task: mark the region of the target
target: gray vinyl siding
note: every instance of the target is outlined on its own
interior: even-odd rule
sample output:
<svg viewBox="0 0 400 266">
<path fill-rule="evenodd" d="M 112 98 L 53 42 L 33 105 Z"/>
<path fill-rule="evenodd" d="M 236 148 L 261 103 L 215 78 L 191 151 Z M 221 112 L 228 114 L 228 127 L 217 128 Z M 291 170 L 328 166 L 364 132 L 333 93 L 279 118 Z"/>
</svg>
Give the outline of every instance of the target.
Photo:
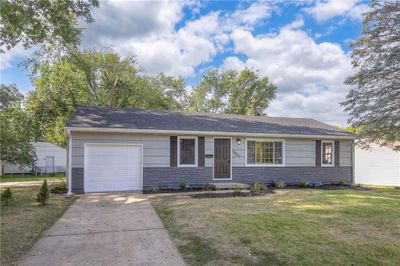
<svg viewBox="0 0 400 266">
<path fill-rule="evenodd" d="M 169 135 L 143 135 L 123 133 L 104 133 L 82 132 L 73 132 L 72 151 L 72 167 L 84 167 L 84 143 L 122 143 L 143 144 L 143 167 L 169 167 L 170 161 L 170 143 Z M 291 167 L 302 166 L 315 166 L 315 140 L 293 139 L 285 139 L 285 166 Z M 245 167 L 245 143 L 246 137 L 242 136 L 232 137 L 232 167 Z M 340 166 L 351 166 L 352 141 L 344 140 L 340 140 Z M 205 150 L 206 154 L 213 154 L 213 137 L 205 137 Z M 205 167 L 213 167 L 213 158 L 205 158 Z M 237 145 L 237 139 L 241 139 L 241 144 Z"/>
<path fill-rule="evenodd" d="M 205 137 L 205 154 L 213 154 L 213 138 L 211 137 Z M 205 167 L 212 167 L 213 165 L 213 158 L 205 158 Z"/>
<path fill-rule="evenodd" d="M 285 166 L 315 166 L 316 146 L 316 140 L 289 139 L 285 139 Z"/>
<path fill-rule="evenodd" d="M 352 166 L 352 146 L 353 142 L 351 141 L 345 140 L 341 140 L 340 143 L 340 166 Z"/>
<path fill-rule="evenodd" d="M 143 144 L 143 167 L 169 167 L 170 163 L 170 140 L 169 135 L 141 135 L 135 134 L 113 133 L 74 132 L 72 134 L 73 139 L 72 144 L 72 167 L 84 167 L 84 143 L 115 143 L 138 144 Z"/>
</svg>

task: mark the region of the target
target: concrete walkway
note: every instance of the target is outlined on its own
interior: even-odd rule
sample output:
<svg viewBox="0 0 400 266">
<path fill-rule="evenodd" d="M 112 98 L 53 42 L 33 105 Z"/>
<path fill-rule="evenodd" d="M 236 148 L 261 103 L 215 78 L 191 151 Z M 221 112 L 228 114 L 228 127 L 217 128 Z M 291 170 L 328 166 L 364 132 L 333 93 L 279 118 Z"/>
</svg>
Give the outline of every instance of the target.
<svg viewBox="0 0 400 266">
<path fill-rule="evenodd" d="M 43 183 L 43 181 L 22 181 L 18 182 L 12 182 L 0 183 L 0 188 L 7 187 L 26 187 L 31 186 L 42 185 Z M 48 179 L 47 183 L 48 185 L 61 183 L 64 181 L 49 181 Z"/>
<path fill-rule="evenodd" d="M 22 265 L 148 265 L 186 265 L 169 236 L 160 219 L 144 194 L 120 194 L 87 194 L 82 196 L 76 202 L 52 228 L 46 231 L 44 235 L 24 258 Z"/>
</svg>

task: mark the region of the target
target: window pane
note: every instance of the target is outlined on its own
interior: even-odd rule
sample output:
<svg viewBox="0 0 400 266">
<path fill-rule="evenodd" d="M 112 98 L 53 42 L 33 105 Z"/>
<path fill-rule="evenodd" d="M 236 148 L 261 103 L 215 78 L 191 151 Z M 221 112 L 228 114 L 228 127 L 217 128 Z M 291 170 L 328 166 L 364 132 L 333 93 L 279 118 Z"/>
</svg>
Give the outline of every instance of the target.
<svg viewBox="0 0 400 266">
<path fill-rule="evenodd" d="M 282 146 L 282 142 L 275 142 L 274 145 L 275 145 L 274 156 L 274 163 L 277 164 L 281 164 L 283 163 Z"/>
<path fill-rule="evenodd" d="M 247 163 L 250 164 L 254 164 L 255 162 L 255 141 L 248 141 L 247 144 Z"/>
<path fill-rule="evenodd" d="M 264 147 L 263 162 L 261 163 L 267 163 L 265 164 L 272 163 L 273 163 L 273 142 L 264 142 Z"/>
<path fill-rule="evenodd" d="M 195 139 L 180 139 L 180 164 L 195 164 Z"/>
<path fill-rule="evenodd" d="M 257 141 L 247 141 L 247 164 L 283 164 L 283 159 L 282 142 Z"/>
<path fill-rule="evenodd" d="M 258 142 L 256 142 L 256 163 L 261 163 L 262 157 L 262 143 Z"/>
<path fill-rule="evenodd" d="M 325 164 L 332 164 L 332 152 L 333 146 L 332 148 L 332 143 L 323 143 L 322 150 L 323 148 L 322 155 L 322 163 Z"/>
</svg>

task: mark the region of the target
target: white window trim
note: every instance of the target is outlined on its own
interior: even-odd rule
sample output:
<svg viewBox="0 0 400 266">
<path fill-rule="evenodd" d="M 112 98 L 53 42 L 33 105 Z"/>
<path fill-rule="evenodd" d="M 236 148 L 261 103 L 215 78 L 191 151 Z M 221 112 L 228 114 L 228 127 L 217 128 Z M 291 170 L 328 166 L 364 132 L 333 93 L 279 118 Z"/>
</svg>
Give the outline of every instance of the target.
<svg viewBox="0 0 400 266">
<path fill-rule="evenodd" d="M 322 140 L 321 143 L 321 166 L 324 167 L 334 167 L 335 165 L 335 152 L 334 141 L 332 140 Z M 323 161 L 323 154 L 324 156 L 323 149 L 323 144 L 326 143 L 331 143 L 332 147 L 332 163 L 330 164 L 324 164 Z"/>
<path fill-rule="evenodd" d="M 178 148 L 177 157 L 177 163 L 178 167 L 197 167 L 198 165 L 198 137 L 196 136 L 178 136 L 177 143 L 178 141 L 177 150 Z M 180 140 L 183 139 L 194 139 L 195 141 L 195 164 L 181 164 L 180 161 Z"/>
<path fill-rule="evenodd" d="M 245 141 L 245 166 L 248 167 L 285 167 L 285 140 L 283 139 L 277 139 L 259 138 L 246 138 Z M 282 142 L 282 164 L 249 164 L 247 160 L 248 155 L 247 154 L 247 142 L 250 141 L 269 142 Z"/>
</svg>

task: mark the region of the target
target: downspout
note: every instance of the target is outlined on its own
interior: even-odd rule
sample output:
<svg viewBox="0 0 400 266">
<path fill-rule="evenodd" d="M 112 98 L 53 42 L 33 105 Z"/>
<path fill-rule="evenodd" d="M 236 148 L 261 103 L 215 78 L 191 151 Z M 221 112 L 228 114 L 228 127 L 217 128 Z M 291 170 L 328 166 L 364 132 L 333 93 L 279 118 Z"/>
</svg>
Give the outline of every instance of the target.
<svg viewBox="0 0 400 266">
<path fill-rule="evenodd" d="M 72 191 L 72 137 L 70 129 L 67 130 L 68 140 L 67 146 L 68 150 L 67 167 L 68 186 L 68 192 L 67 196 L 70 197 L 74 195 L 74 194 Z"/>
<path fill-rule="evenodd" d="M 354 140 L 352 142 L 352 152 L 351 156 L 352 162 L 351 160 L 352 166 L 352 184 L 355 185 L 355 146 L 356 144 Z"/>
</svg>

